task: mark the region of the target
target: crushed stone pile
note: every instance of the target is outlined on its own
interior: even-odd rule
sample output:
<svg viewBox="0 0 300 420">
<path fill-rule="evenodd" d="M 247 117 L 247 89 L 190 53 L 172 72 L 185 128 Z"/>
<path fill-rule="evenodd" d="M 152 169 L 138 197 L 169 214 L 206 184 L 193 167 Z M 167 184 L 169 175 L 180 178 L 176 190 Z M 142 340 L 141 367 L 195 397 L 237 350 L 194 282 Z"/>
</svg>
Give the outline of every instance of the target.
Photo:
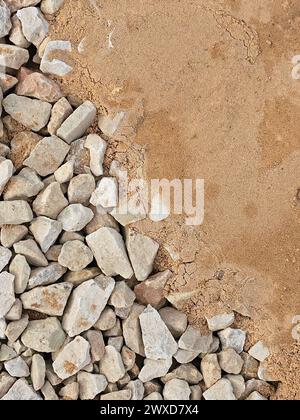
<svg viewBox="0 0 300 420">
<path fill-rule="evenodd" d="M 234 313 L 220 314 L 207 320 L 207 333 L 201 332 L 190 325 L 185 314 L 172 307 L 165 292 L 165 286 L 172 276 L 171 270 L 155 273 L 152 268 L 160 246 L 154 240 L 137 232 L 130 224 L 144 216 L 118 213 L 120 164 L 113 160 L 107 174 L 103 164 L 110 136 L 116 131 L 119 120 L 98 116 L 99 131 L 93 128 L 98 114 L 95 105 L 89 101 L 76 105 L 64 97 L 59 85 L 51 76 L 63 76 L 72 70 L 65 62 L 50 59 L 52 50 L 67 50 L 71 47 L 67 41 L 47 39 L 48 27 L 47 15 L 56 13 L 63 0 L 0 0 L 0 94 L 1 98 L 0 149 L 0 400 L 7 400 L 207 400 L 266 400 L 272 397 L 276 388 L 263 365 L 271 353 L 261 341 L 245 352 L 246 332 L 238 329 Z M 33 46 L 37 53 L 32 56 Z"/>
</svg>

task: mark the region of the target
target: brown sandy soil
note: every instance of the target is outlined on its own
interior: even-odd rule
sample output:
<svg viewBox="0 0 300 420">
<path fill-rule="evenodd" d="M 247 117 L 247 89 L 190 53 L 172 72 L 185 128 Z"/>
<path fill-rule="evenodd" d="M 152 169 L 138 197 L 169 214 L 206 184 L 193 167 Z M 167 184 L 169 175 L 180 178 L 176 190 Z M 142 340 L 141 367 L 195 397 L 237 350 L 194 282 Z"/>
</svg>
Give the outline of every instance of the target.
<svg viewBox="0 0 300 420">
<path fill-rule="evenodd" d="M 274 355 L 270 363 L 273 377 L 282 382 L 277 399 L 300 398 L 299 347 L 292 339 L 292 317 L 300 315 L 299 244 L 300 202 L 297 192 L 300 187 L 299 143 L 300 123 L 300 81 L 292 79 L 292 57 L 300 53 L 300 3 L 296 0 L 93 0 L 66 0 L 63 8 L 53 21 L 51 38 L 71 40 L 74 52 L 68 59 L 74 64 L 74 72 L 62 82 L 67 95 L 76 92 L 79 99 L 92 99 L 103 112 L 124 109 L 129 115 L 119 134 L 111 143 L 111 152 L 135 172 L 143 173 L 148 178 L 204 178 L 206 183 L 205 223 L 199 227 L 187 227 L 179 217 L 157 225 L 144 220 L 138 227 L 159 240 L 163 248 L 157 267 L 173 266 L 175 277 L 170 287 L 175 299 L 190 297 L 178 303 L 198 326 L 202 325 L 204 315 L 231 308 L 246 316 L 241 322 L 251 333 L 250 342 L 261 338 L 272 347 Z"/>
</svg>

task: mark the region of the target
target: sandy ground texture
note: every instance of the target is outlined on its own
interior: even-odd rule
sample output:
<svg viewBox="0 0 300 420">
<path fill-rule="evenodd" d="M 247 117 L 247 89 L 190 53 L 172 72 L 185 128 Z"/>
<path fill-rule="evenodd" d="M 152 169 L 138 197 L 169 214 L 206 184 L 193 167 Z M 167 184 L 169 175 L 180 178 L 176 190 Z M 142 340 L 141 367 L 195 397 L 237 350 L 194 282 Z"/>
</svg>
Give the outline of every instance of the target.
<svg viewBox="0 0 300 420">
<path fill-rule="evenodd" d="M 204 315 L 220 312 L 220 308 L 231 308 L 248 317 L 240 319 L 253 334 L 253 340 L 262 339 L 272 348 L 274 355 L 270 364 L 273 377 L 282 381 L 277 398 L 294 399 L 300 398 L 299 347 L 292 338 L 292 318 L 300 314 L 299 249 L 299 225 L 300 217 L 299 182 L 300 81 L 292 78 L 292 57 L 300 53 L 300 3 L 295 0 L 142 0 L 66 0 L 63 8 L 53 20 L 51 38 L 71 40 L 74 52 L 66 59 L 74 66 L 74 72 L 62 81 L 66 94 L 77 92 L 78 99 L 92 99 L 103 111 L 124 110 L 128 116 L 115 139 L 110 144 L 111 155 L 131 166 L 132 174 L 137 172 L 149 178 L 204 178 L 206 183 L 205 223 L 199 227 L 187 227 L 180 217 L 156 224 L 144 221 L 137 227 L 157 239 L 165 249 L 158 262 L 159 268 L 173 266 L 175 277 L 170 288 L 179 305 L 188 313 L 191 321 L 201 327 Z"/>
</svg>

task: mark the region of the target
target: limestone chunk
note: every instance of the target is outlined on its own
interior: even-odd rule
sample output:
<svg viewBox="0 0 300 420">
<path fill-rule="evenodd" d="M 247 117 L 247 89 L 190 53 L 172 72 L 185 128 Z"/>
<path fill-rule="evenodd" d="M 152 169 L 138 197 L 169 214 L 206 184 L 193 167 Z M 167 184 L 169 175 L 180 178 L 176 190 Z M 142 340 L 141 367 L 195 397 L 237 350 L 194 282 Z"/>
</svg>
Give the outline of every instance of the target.
<svg viewBox="0 0 300 420">
<path fill-rule="evenodd" d="M 55 242 L 62 231 L 62 224 L 58 221 L 57 221 L 41 216 L 34 219 L 30 226 L 30 230 L 34 237 L 36 241 L 40 246 L 43 253 L 46 253 Z"/>
<path fill-rule="evenodd" d="M 95 180 L 93 176 L 89 174 L 81 174 L 71 179 L 68 189 L 68 199 L 70 204 L 83 204 L 87 202 L 90 198 L 92 194 L 95 189 Z"/>
<path fill-rule="evenodd" d="M 174 356 L 174 357 L 178 363 L 184 364 L 185 363 L 189 363 L 193 361 L 199 356 L 199 352 L 197 351 L 191 351 L 187 350 L 179 349 Z"/>
<path fill-rule="evenodd" d="M 105 331 L 109 330 L 115 326 L 116 322 L 116 315 L 114 311 L 110 307 L 106 307 L 103 311 L 98 320 L 94 326 L 97 329 L 101 331 Z"/>
<path fill-rule="evenodd" d="M 106 346 L 105 353 L 103 357 L 100 361 L 100 371 L 107 379 L 109 383 L 115 383 L 121 379 L 126 373 L 125 369 L 120 353 L 112 346 Z"/>
<path fill-rule="evenodd" d="M 68 202 L 62 192 L 60 184 L 57 182 L 53 182 L 42 191 L 37 197 L 33 203 L 33 209 L 35 213 L 39 216 L 44 216 L 48 217 L 52 219 L 56 219 L 59 214 L 60 214 L 62 210 L 68 206 Z"/>
<path fill-rule="evenodd" d="M 163 377 L 164 376 L 168 373 L 172 365 L 172 359 L 171 357 L 163 360 L 157 360 L 145 359 L 144 361 L 144 365 L 139 375 L 139 378 L 143 383 L 148 382 L 154 379 Z"/>
<path fill-rule="evenodd" d="M 163 395 L 165 400 L 176 400 L 183 401 L 190 400 L 191 391 L 189 386 L 187 382 L 179 379 L 174 379 L 168 382 L 167 382 L 165 386 L 163 391 Z"/>
<path fill-rule="evenodd" d="M 182 312 L 177 310 L 177 309 L 170 307 L 165 307 L 160 310 L 159 313 L 162 319 L 172 334 L 176 339 L 180 338 L 182 334 L 186 331 L 188 323 L 188 320 L 186 315 Z"/>
<path fill-rule="evenodd" d="M 146 305 L 150 304 L 152 306 L 156 309 L 160 309 L 166 304 L 166 300 L 164 292 L 164 289 L 166 285 L 168 280 L 171 278 L 172 274 L 168 269 L 167 271 L 159 273 L 151 277 L 147 280 L 141 283 L 135 287 L 134 291 L 136 295 L 137 301 L 142 304 Z"/>
<path fill-rule="evenodd" d="M 144 398 L 144 400 L 157 401 L 155 400 L 159 401 L 164 399 L 163 398 L 161 394 L 157 392 L 154 392 L 148 395 L 148 396 Z"/>
<path fill-rule="evenodd" d="M 17 225 L 25 223 L 31 222 L 33 218 L 33 214 L 29 204 L 25 201 L 19 200 L 14 201 L 0 201 L 0 225 Z"/>
<path fill-rule="evenodd" d="M 232 374 L 236 374 L 236 375 L 240 374 L 244 363 L 243 360 L 239 354 L 234 350 L 229 348 L 220 352 L 218 356 L 220 367 L 227 373 Z"/>
<path fill-rule="evenodd" d="M 248 401 L 267 401 L 267 398 L 263 397 L 259 392 L 254 391 L 254 392 L 250 394 L 248 398 L 245 399 Z"/>
<path fill-rule="evenodd" d="M 44 17 L 39 8 L 35 7 L 28 7 L 17 11 L 17 16 L 20 20 L 22 24 L 22 27 L 24 35 L 28 41 L 38 47 L 46 37 L 49 29 L 49 25 L 47 21 Z"/>
<path fill-rule="evenodd" d="M 245 343 L 246 338 L 246 334 L 243 330 L 237 329 L 228 328 L 218 333 L 222 346 L 222 349 L 225 350 L 229 348 L 233 349 L 239 354 L 243 351 Z"/>
<path fill-rule="evenodd" d="M 117 282 L 111 296 L 109 300 L 109 305 L 110 305 L 116 308 L 131 308 L 135 300 L 135 295 L 132 291 L 127 285 L 125 281 L 121 281 L 123 282 Z"/>
<path fill-rule="evenodd" d="M 14 285 L 15 291 L 16 294 L 20 294 L 24 292 L 27 287 L 27 286 L 31 271 L 29 264 L 27 262 L 26 258 L 22 255 L 16 255 L 12 261 L 9 268 L 9 272 L 15 277 Z"/>
<path fill-rule="evenodd" d="M 27 235 L 28 231 L 27 227 L 22 225 L 3 225 L 1 231 L 1 243 L 4 247 L 8 248 L 12 247 L 14 243 L 18 242 L 24 238 Z"/>
<path fill-rule="evenodd" d="M 72 290 L 72 285 L 69 283 L 61 283 L 57 284 L 44 287 L 38 287 L 28 292 L 21 295 L 21 299 L 23 304 L 24 309 L 34 310 L 35 311 L 52 316 L 62 316 L 64 312 L 67 302 Z"/>
<path fill-rule="evenodd" d="M 21 48 L 25 48 L 25 49 L 29 48 L 30 44 L 28 40 L 25 37 L 23 33 L 22 26 L 21 22 L 17 16 L 18 15 L 13 15 L 11 20 L 12 26 L 12 28 L 9 35 L 9 40 L 15 45 Z"/>
<path fill-rule="evenodd" d="M 61 184 L 68 182 L 73 178 L 73 174 L 74 166 L 72 162 L 66 162 L 66 163 L 56 170 L 54 174 L 56 181 L 60 183 Z"/>
<path fill-rule="evenodd" d="M 24 64 L 28 62 L 29 58 L 29 53 L 27 49 L 21 48 L 17 46 L 5 44 L 0 44 L 0 66 L 7 67 L 17 70 Z"/>
<path fill-rule="evenodd" d="M 92 209 L 94 213 L 94 217 L 90 223 L 85 227 L 86 234 L 91 234 L 103 227 L 114 228 L 117 232 L 121 231 L 118 224 L 114 218 L 109 214 L 105 212 L 106 211 L 99 206 L 97 208 L 93 207 Z"/>
<path fill-rule="evenodd" d="M 33 387 L 35 391 L 39 391 L 44 385 L 45 381 L 46 370 L 46 366 L 44 358 L 39 354 L 34 354 L 32 358 L 31 369 L 31 378 Z"/>
<path fill-rule="evenodd" d="M 12 26 L 10 17 L 11 13 L 9 8 L 6 3 L 2 0 L 0 2 L 0 38 L 2 38 L 9 34 L 10 30 Z"/>
<path fill-rule="evenodd" d="M 103 175 L 103 162 L 107 147 L 107 143 L 99 136 L 95 134 L 91 134 L 89 135 L 88 135 L 85 143 L 85 147 L 89 150 L 90 154 L 90 168 L 94 176 L 99 176 Z"/>
<path fill-rule="evenodd" d="M 54 401 L 59 400 L 59 399 L 53 387 L 50 383 L 51 382 L 46 381 L 44 385 L 41 390 L 42 395 L 43 394 L 45 402 L 46 401 Z"/>
<path fill-rule="evenodd" d="M 59 84 L 53 80 L 38 72 L 32 72 L 20 79 L 15 91 L 17 95 L 25 96 L 37 99 L 48 102 L 53 103 L 57 102 L 62 97 L 62 93 Z"/>
<path fill-rule="evenodd" d="M 115 282 L 112 278 L 100 276 L 95 279 L 87 281 L 76 288 L 73 292 L 63 317 L 63 327 L 70 337 L 73 337 L 91 328 L 96 323 L 105 307 L 112 292 L 115 284 Z"/>
<path fill-rule="evenodd" d="M 72 51 L 71 41 L 66 41 L 57 40 L 53 41 L 49 41 L 46 46 L 41 61 L 40 68 L 42 72 L 48 74 L 52 74 L 59 77 L 64 77 L 74 69 L 69 65 L 60 59 L 52 58 L 52 54 L 56 51 L 58 51 L 64 54 L 73 52 Z"/>
<path fill-rule="evenodd" d="M 66 232 L 76 232 L 80 231 L 92 220 L 94 215 L 92 210 L 86 207 L 81 204 L 72 204 L 67 207 L 59 214 L 58 219 L 62 224 L 63 228 Z"/>
<path fill-rule="evenodd" d="M 85 337 L 89 343 L 91 347 L 91 355 L 92 363 L 99 362 L 102 358 L 104 356 L 105 350 L 105 345 L 102 333 L 100 331 L 90 330 L 85 333 Z"/>
<path fill-rule="evenodd" d="M 12 94 L 9 94 L 3 101 L 3 106 L 6 112 L 14 118 L 19 123 L 35 132 L 40 131 L 48 122 L 50 117 L 52 106 L 47 102 L 42 101 Z M 0 49 L 0 55 L 1 53 L 1 47 Z"/>
<path fill-rule="evenodd" d="M 95 105 L 88 100 L 81 105 L 65 120 L 61 126 L 57 131 L 57 135 L 69 144 L 75 140 L 80 139 L 84 135 L 86 131 L 92 124 L 96 116 L 97 111 Z"/>
<path fill-rule="evenodd" d="M 15 134 L 11 142 L 11 152 L 9 156 L 13 163 L 17 171 L 22 168 L 24 160 L 29 157 L 32 151 L 35 147 L 42 137 L 37 134 L 30 131 L 22 131 Z"/>
<path fill-rule="evenodd" d="M 64 0 L 42 0 L 41 5 L 41 9 L 43 13 L 48 14 L 55 14 L 62 6 L 64 2 Z"/>
<path fill-rule="evenodd" d="M 105 390 L 108 384 L 107 380 L 105 376 L 96 374 L 92 374 L 85 372 L 78 372 L 78 380 L 80 392 L 80 400 L 93 400 L 94 398 Z"/>
<path fill-rule="evenodd" d="M 133 276 L 133 271 L 127 255 L 123 239 L 121 235 L 113 229 L 109 228 L 100 228 L 99 230 L 87 236 L 86 240 L 95 257 L 96 260 L 99 267 L 106 275 L 111 276 L 121 275 L 123 278 L 128 279 Z"/>
<path fill-rule="evenodd" d="M 13 164 L 10 160 L 6 159 L 2 160 L 4 161 L 0 161 L 0 196 L 1 196 L 7 184 L 11 178 L 13 174 L 14 170 Z"/>
<path fill-rule="evenodd" d="M 68 154 L 66 159 L 68 162 L 72 162 L 74 166 L 74 174 L 90 173 L 90 155 L 88 150 L 84 147 L 86 138 L 82 138 L 71 143 L 70 150 L 69 154 Z"/>
<path fill-rule="evenodd" d="M 83 270 L 85 268 L 93 261 L 93 255 L 89 248 L 83 243 L 80 241 L 76 240 L 74 241 L 70 241 L 65 243 L 62 248 L 61 252 L 59 256 L 58 262 L 63 266 L 74 272 Z"/>
<path fill-rule="evenodd" d="M 54 372 L 63 380 L 68 378 L 74 375 L 87 366 L 91 362 L 90 355 L 90 346 L 88 342 L 82 337 L 78 336 L 61 350 L 54 362 L 53 365 Z"/>
<path fill-rule="evenodd" d="M 12 386 L 16 380 L 16 378 L 11 377 L 8 373 L 4 372 L 0 373 L 0 399 L 7 393 Z"/>
<path fill-rule="evenodd" d="M 22 304 L 21 300 L 17 298 L 14 303 L 10 310 L 6 315 L 6 320 L 9 321 L 17 321 L 21 319 L 22 315 Z"/>
<path fill-rule="evenodd" d="M 178 344 L 181 349 L 192 351 L 196 351 L 200 353 L 208 353 L 208 352 L 213 341 L 213 337 L 211 333 L 207 335 L 200 334 L 202 333 L 190 325 L 180 339 Z"/>
<path fill-rule="evenodd" d="M 235 316 L 233 312 L 228 314 L 217 315 L 211 318 L 207 318 L 208 328 L 209 326 L 210 331 L 216 332 L 217 331 L 223 330 L 229 327 L 233 324 L 235 320 Z"/>
<path fill-rule="evenodd" d="M 119 126 L 125 115 L 125 113 L 123 112 L 118 112 L 120 113 L 116 113 L 114 116 L 106 115 L 101 115 L 98 120 L 98 125 L 103 134 L 109 137 L 113 136 L 117 130 Z"/>
<path fill-rule="evenodd" d="M 23 378 L 16 381 L 9 390 L 1 399 L 2 400 L 10 400 L 14 401 L 23 400 L 27 401 L 30 400 L 40 400 L 42 399 L 33 389 L 24 378 Z"/>
<path fill-rule="evenodd" d="M 18 321 L 10 322 L 7 327 L 5 333 L 9 341 L 12 343 L 16 342 L 27 327 L 28 325 L 28 315 L 26 314 Z"/>
<path fill-rule="evenodd" d="M 1 274 L 0 272 L 0 318 L 5 317 L 5 316 L 9 311 L 15 302 L 14 283 L 14 276 L 11 274 L 6 272 L 2 272 Z"/>
<path fill-rule="evenodd" d="M 57 318 L 46 318 L 48 319 L 34 321 L 30 321 L 25 331 L 22 335 L 21 340 L 25 346 L 34 350 L 41 353 L 51 353 L 59 350 L 63 344 L 65 339 L 65 334 L 62 328 L 60 323 Z"/>
<path fill-rule="evenodd" d="M 23 168 L 18 175 L 12 177 L 6 187 L 4 195 L 4 200 L 27 200 L 27 199 L 35 196 L 44 188 L 44 184 L 38 176 L 35 171 L 29 168 Z"/>
<path fill-rule="evenodd" d="M 208 354 L 202 359 L 201 364 L 201 370 L 206 387 L 209 388 L 211 387 L 217 382 L 221 379 L 222 375 L 221 369 L 219 364 L 217 355 L 215 354 Z"/>
<path fill-rule="evenodd" d="M 90 280 L 95 278 L 101 274 L 101 272 L 98 267 L 90 267 L 92 268 L 87 268 L 83 270 L 76 272 L 68 272 L 65 276 L 65 281 L 69 282 L 75 286 L 77 286 L 83 283 L 88 280 Z"/>
<path fill-rule="evenodd" d="M 14 349 L 10 347 L 5 344 L 2 344 L 0 351 L 0 362 L 4 362 L 15 358 L 17 355 Z"/>
<path fill-rule="evenodd" d="M 22 241 L 21 241 L 15 244 L 14 245 L 14 251 L 18 254 L 24 255 L 29 264 L 31 264 L 38 267 L 45 267 L 49 264 L 47 260 L 34 240 L 30 239 Z"/>
<path fill-rule="evenodd" d="M 235 397 L 239 400 L 245 391 L 245 380 L 242 375 L 226 375 L 226 379 L 228 379 L 231 383 Z"/>
<path fill-rule="evenodd" d="M 111 177 L 103 177 L 99 182 L 96 189 L 91 196 L 90 203 L 96 207 L 100 206 L 104 209 L 110 210 L 118 205 L 118 184 L 116 179 Z"/>
<path fill-rule="evenodd" d="M 4 366 L 6 370 L 11 376 L 19 378 L 26 377 L 30 376 L 30 372 L 28 366 L 24 360 L 20 356 L 18 357 L 5 362 Z"/>
<path fill-rule="evenodd" d="M 11 75 L 3 73 L 0 72 L 0 86 L 2 90 L 3 93 L 5 93 L 9 90 L 13 88 L 18 82 L 18 79 Z"/>
<path fill-rule="evenodd" d="M 78 400 L 79 394 L 79 385 L 77 382 L 73 382 L 73 383 L 68 384 L 62 388 L 61 389 L 59 392 L 59 396 L 61 396 L 63 400 L 74 401 Z"/>
<path fill-rule="evenodd" d="M 12 252 L 7 248 L 0 246 L 0 272 L 4 269 L 9 262 L 12 256 Z"/>
<path fill-rule="evenodd" d="M 54 135 L 58 132 L 57 131 L 64 121 L 71 115 L 73 111 L 72 107 L 67 99 L 63 97 L 63 98 L 59 99 L 54 105 L 52 109 L 51 116 L 50 120 L 48 124 L 48 131 L 50 135 Z"/>
<path fill-rule="evenodd" d="M 126 345 L 133 351 L 141 356 L 145 357 L 144 343 L 143 342 L 141 329 L 139 319 L 140 315 L 144 312 L 145 306 L 140 305 L 136 304 L 133 304 L 131 311 L 127 319 L 123 323 L 123 334 L 125 341 Z"/>
<path fill-rule="evenodd" d="M 260 341 L 254 345 L 249 351 L 249 354 L 255 359 L 261 362 L 263 362 L 270 356 L 270 352 L 269 350 L 262 341 Z"/>
<path fill-rule="evenodd" d="M 230 381 L 227 379 L 222 379 L 219 381 L 211 387 L 206 391 L 204 392 L 203 396 L 205 400 L 212 401 L 232 401 L 236 400 L 236 398 L 233 392 L 233 388 Z"/>
<path fill-rule="evenodd" d="M 28 289 L 32 289 L 39 286 L 44 286 L 52 284 L 56 282 L 65 274 L 67 270 L 59 264 L 54 262 L 43 268 L 37 268 L 31 271 L 31 275 L 29 279 L 28 285 Z"/>
</svg>

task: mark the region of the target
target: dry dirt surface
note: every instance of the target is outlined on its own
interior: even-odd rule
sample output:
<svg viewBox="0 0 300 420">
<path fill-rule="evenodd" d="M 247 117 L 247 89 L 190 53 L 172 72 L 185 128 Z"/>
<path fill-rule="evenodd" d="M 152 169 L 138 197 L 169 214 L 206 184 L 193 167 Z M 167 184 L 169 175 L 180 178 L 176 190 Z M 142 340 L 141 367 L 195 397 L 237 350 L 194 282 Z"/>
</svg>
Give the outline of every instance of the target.
<svg viewBox="0 0 300 420">
<path fill-rule="evenodd" d="M 299 347 L 292 338 L 292 318 L 300 314 L 299 258 L 300 185 L 299 144 L 300 120 L 300 81 L 292 78 L 292 57 L 300 53 L 300 2 L 295 0 L 121 0 L 66 0 L 63 8 L 53 20 L 51 38 L 71 40 L 74 52 L 66 59 L 74 65 L 74 72 L 62 81 L 65 94 L 77 92 L 78 99 L 91 99 L 102 111 L 125 110 L 130 116 L 122 132 L 110 145 L 114 156 L 148 178 L 204 178 L 206 184 L 205 221 L 202 226 L 188 228 L 178 216 L 158 224 L 143 221 L 138 227 L 160 241 L 164 248 L 158 264 L 163 267 L 171 265 L 176 276 L 169 288 L 195 324 L 201 326 L 204 315 L 230 307 L 244 316 L 241 321 L 252 333 L 253 340 L 262 339 L 274 350 L 271 366 L 274 375 L 281 383 L 277 399 L 296 399 L 300 398 Z"/>
</svg>

